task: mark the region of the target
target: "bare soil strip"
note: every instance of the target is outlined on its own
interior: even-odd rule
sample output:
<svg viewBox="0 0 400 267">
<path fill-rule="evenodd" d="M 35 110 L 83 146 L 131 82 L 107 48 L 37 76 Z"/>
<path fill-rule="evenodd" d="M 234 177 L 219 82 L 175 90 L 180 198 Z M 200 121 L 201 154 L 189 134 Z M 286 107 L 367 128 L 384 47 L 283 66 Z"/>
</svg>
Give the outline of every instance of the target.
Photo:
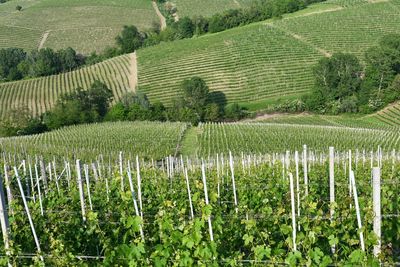
<svg viewBox="0 0 400 267">
<path fill-rule="evenodd" d="M 136 88 L 138 84 L 138 80 L 137 65 L 137 59 L 136 52 L 130 55 L 130 59 L 131 63 L 130 67 L 129 84 L 130 88 L 132 91 L 136 91 Z"/>
<path fill-rule="evenodd" d="M 152 4 L 155 11 L 160 20 L 161 31 L 162 30 L 163 30 L 167 27 L 166 23 L 166 19 L 165 18 L 160 11 L 156 2 L 154 1 L 152 1 Z"/>
<path fill-rule="evenodd" d="M 46 31 L 43 35 L 38 47 L 38 51 L 39 50 L 43 48 L 46 41 L 50 33 L 50 30 Z"/>
</svg>

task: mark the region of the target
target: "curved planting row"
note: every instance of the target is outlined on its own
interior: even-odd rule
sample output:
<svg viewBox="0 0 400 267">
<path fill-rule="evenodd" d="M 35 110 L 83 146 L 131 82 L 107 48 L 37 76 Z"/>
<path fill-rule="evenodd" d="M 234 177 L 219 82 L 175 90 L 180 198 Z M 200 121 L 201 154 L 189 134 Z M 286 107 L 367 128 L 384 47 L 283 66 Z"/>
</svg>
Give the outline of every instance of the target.
<svg viewBox="0 0 400 267">
<path fill-rule="evenodd" d="M 162 44 L 156 47 L 149 48 L 138 51 L 138 75 L 140 88 L 146 92 L 151 100 L 159 100 L 169 104 L 179 90 L 180 83 L 186 78 L 194 76 L 200 76 L 206 81 L 212 91 L 218 91 L 224 94 L 227 101 L 248 102 L 262 101 L 273 97 L 297 94 L 307 92 L 313 83 L 311 67 L 321 56 L 317 51 L 279 30 L 265 25 L 255 24 L 235 29 L 218 34 L 210 35 L 194 39 Z"/>
<path fill-rule="evenodd" d="M 170 155 L 175 155 L 178 143 L 186 128 L 186 124 L 182 123 L 163 123 L 141 122 L 118 122 L 116 123 L 107 123 L 73 126 L 50 132 L 33 136 L 6 138 L 0 139 L 0 151 L 7 152 L 13 154 L 20 154 L 28 153 L 32 155 L 42 155 L 51 158 L 54 156 L 77 157 L 81 159 L 98 157 L 101 154 L 108 159 L 108 157 L 117 158 L 120 151 L 131 156 L 138 156 L 149 159 L 153 158 L 155 159 Z"/>
<path fill-rule="evenodd" d="M 369 151 L 370 150 L 375 150 L 380 146 L 384 149 L 400 149 L 400 133 L 396 130 L 387 130 L 343 127 L 329 126 L 296 125 L 290 124 L 250 123 L 222 123 L 220 124 L 205 124 L 201 125 L 201 133 L 199 137 L 199 147 L 200 155 L 205 156 L 213 155 L 216 153 L 226 153 L 230 151 L 236 154 L 241 153 L 259 153 L 264 154 L 270 152 L 281 152 L 287 150 L 300 150 L 305 143 L 313 150 L 326 150 L 329 146 L 333 146 L 340 150 L 345 150 L 350 148 Z"/>
<path fill-rule="evenodd" d="M 103 82 L 113 91 L 115 99 L 119 99 L 125 92 L 133 90 L 129 85 L 130 65 L 130 55 L 126 55 L 114 58 L 95 65 L 83 68 L 70 72 L 46 77 L 27 80 L 0 84 L 0 117 L 7 117 L 7 111 L 23 107 L 27 107 L 33 114 L 37 116 L 50 109 L 61 95 L 70 92 L 79 87 L 86 89 L 96 80 Z"/>
</svg>

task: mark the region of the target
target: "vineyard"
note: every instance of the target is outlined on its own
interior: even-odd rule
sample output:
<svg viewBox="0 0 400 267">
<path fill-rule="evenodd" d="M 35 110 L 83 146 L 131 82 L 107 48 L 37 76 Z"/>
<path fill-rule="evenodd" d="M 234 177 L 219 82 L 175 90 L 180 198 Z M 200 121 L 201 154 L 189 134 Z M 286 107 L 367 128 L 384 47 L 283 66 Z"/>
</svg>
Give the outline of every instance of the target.
<svg viewBox="0 0 400 267">
<path fill-rule="evenodd" d="M 114 123 L 91 124 L 67 127 L 62 129 L 38 135 L 31 136 L 0 139 L 0 152 L 9 153 L 23 157 L 28 154 L 33 155 L 42 155 L 48 158 L 64 156 L 71 159 L 77 158 L 84 159 L 97 157 L 101 154 L 106 159 L 110 159 L 117 158 L 120 152 L 133 155 L 139 155 L 143 158 L 150 159 L 150 158 L 157 159 L 166 156 L 176 154 L 178 144 L 186 128 L 186 124 L 182 123 L 162 123 L 140 122 L 118 122 Z"/>
<path fill-rule="evenodd" d="M 270 20 L 263 23 L 257 23 L 219 33 L 192 39 L 163 44 L 138 51 L 138 74 L 139 84 L 152 101 L 159 100 L 169 104 L 176 94 L 183 79 L 196 75 L 203 78 L 219 98 L 246 104 L 250 108 L 268 103 L 295 97 L 303 94 L 312 88 L 313 82 L 311 67 L 322 57 L 337 52 L 347 52 L 355 54 L 362 60 L 366 49 L 376 44 L 381 37 L 389 33 L 400 33 L 397 26 L 400 22 L 398 14 L 400 7 L 398 0 L 379 2 L 373 2 L 341 8 L 337 5 L 329 4 L 320 4 L 287 16 L 280 20 Z"/>
<path fill-rule="evenodd" d="M 237 28 L 222 33 L 186 40 L 163 44 L 138 51 L 138 81 L 141 89 L 146 92 L 151 101 L 159 100 L 169 105 L 178 92 L 180 84 L 184 79 L 194 76 L 201 76 L 210 88 L 221 100 L 225 97 L 228 101 L 249 102 L 254 102 L 280 96 L 297 95 L 306 92 L 311 88 L 313 81 L 311 66 L 315 64 L 321 55 L 313 49 L 279 30 L 259 24 L 255 24 Z"/>
<path fill-rule="evenodd" d="M 231 0 L 222 0 L 218 1 L 208 0 L 203 1 L 189 0 L 174 0 L 170 2 L 172 2 L 176 5 L 177 9 L 177 13 L 178 13 L 180 17 L 186 17 L 184 16 L 192 17 L 201 15 L 205 17 L 209 17 L 217 13 L 220 13 L 226 10 L 241 8 L 243 3 L 239 3 L 239 1 Z M 250 3 L 252 2 L 249 0 L 246 2 Z M 247 1 L 240 1 L 245 2 Z"/>
<path fill-rule="evenodd" d="M 44 43 L 44 47 L 48 47 L 56 49 L 71 47 L 81 53 L 88 54 L 94 51 L 102 51 L 108 46 L 114 45 L 115 41 L 114 39 L 121 31 L 124 25 L 135 25 L 142 30 L 150 28 L 153 22 L 157 22 L 158 19 L 149 0 L 137 0 L 133 1 L 123 0 L 114 1 L 100 0 L 94 2 L 89 0 L 14 0 L 0 5 L 0 48 L 7 47 L 19 47 L 28 50 L 37 49 L 44 33 L 49 32 L 48 38 Z M 21 12 L 15 12 L 16 5 L 19 5 L 23 8 Z"/>
<path fill-rule="evenodd" d="M 371 116 L 371 117 L 384 123 L 393 126 L 398 126 L 400 123 L 400 103 L 398 102 L 386 108 Z"/>
<path fill-rule="evenodd" d="M 95 159 L 84 161 L 71 161 L 56 157 L 48 162 L 32 155 L 27 158 L 3 160 L 0 183 L 1 224 L 3 231 L 3 241 L 0 248 L 2 264 L 24 265 L 78 266 L 115 265 L 122 266 L 261 266 L 287 265 L 330 266 L 393 266 L 400 261 L 399 195 L 400 155 L 377 150 L 364 154 L 340 153 L 330 149 L 329 154 L 310 151 L 306 147 L 299 153 L 232 156 L 226 154 L 205 160 L 167 157 L 158 164 L 143 161 L 138 157 L 121 154 L 118 160 L 108 163 Z"/>
<path fill-rule="evenodd" d="M 286 149 L 295 150 L 299 150 L 305 142 L 314 150 L 319 151 L 324 151 L 330 146 L 334 146 L 341 150 L 349 148 L 357 149 L 361 151 L 368 151 L 380 146 L 384 149 L 400 149 L 400 134 L 398 128 L 377 129 L 361 128 L 355 128 L 340 126 L 327 126 L 292 124 L 264 123 L 208 123 L 200 125 L 200 133 L 198 136 L 198 155 L 204 157 L 213 156 L 217 153 L 227 153 L 230 151 L 234 154 L 239 155 L 242 153 L 256 153 L 264 154 L 268 151 L 278 152 Z"/>
<path fill-rule="evenodd" d="M 125 55 L 116 57 L 91 66 L 82 68 L 68 73 L 21 81 L 5 83 L 0 83 L 0 117 L 7 117 L 7 111 L 23 107 L 27 107 L 35 116 L 39 115 L 52 108 L 55 103 L 60 96 L 73 90 L 79 87 L 86 89 L 96 80 L 103 82 L 113 91 L 115 100 L 117 100 L 124 94 L 135 89 L 130 83 L 129 80 L 132 61 L 131 55 Z"/>
</svg>

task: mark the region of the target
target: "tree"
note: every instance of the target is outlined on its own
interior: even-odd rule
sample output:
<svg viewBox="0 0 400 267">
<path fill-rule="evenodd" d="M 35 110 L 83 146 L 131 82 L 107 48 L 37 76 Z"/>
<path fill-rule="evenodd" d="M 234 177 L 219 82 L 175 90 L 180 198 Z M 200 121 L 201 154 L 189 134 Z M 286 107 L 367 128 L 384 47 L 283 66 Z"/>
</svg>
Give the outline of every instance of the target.
<svg viewBox="0 0 400 267">
<path fill-rule="evenodd" d="M 216 103 L 213 103 L 206 105 L 204 115 L 204 121 L 214 122 L 218 122 L 220 120 L 221 114 L 219 105 Z"/>
<path fill-rule="evenodd" d="M 78 56 L 75 50 L 69 47 L 69 48 L 57 51 L 57 55 L 59 59 L 61 71 L 66 72 L 76 68 L 82 64 L 84 59 L 80 56 Z"/>
<path fill-rule="evenodd" d="M 124 26 L 122 31 L 120 35 L 116 38 L 117 45 L 119 46 L 121 53 L 131 53 L 133 52 L 142 46 L 144 41 L 144 37 L 135 26 Z"/>
<path fill-rule="evenodd" d="M 21 49 L 17 48 L 7 48 L 3 49 L 0 49 L 0 80 L 6 81 L 10 81 L 17 80 L 22 78 L 22 73 L 19 71 L 17 66 L 22 62 L 24 61 L 26 57 L 26 53 Z"/>
<path fill-rule="evenodd" d="M 21 11 L 22 10 L 22 6 L 18 5 L 17 4 L 16 9 L 17 11 Z"/>
<path fill-rule="evenodd" d="M 89 90 L 87 92 L 89 103 L 91 107 L 101 118 L 105 116 L 107 112 L 109 105 L 111 102 L 113 98 L 113 94 L 111 90 L 103 83 L 97 80 L 91 85 L 91 86 Z"/>
<path fill-rule="evenodd" d="M 206 105 L 209 93 L 209 89 L 204 80 L 199 77 L 193 77 L 183 81 L 181 87 L 183 98 L 184 106 L 190 109 L 192 109 L 199 118 L 201 120 L 203 113 L 204 106 Z"/>
<path fill-rule="evenodd" d="M 244 117 L 244 113 L 243 110 L 238 103 L 230 103 L 232 104 L 228 104 L 225 108 L 225 118 L 229 119 L 230 120 L 234 120 L 236 121 L 241 119 Z"/>
<path fill-rule="evenodd" d="M 56 52 L 49 48 L 45 48 L 38 51 L 32 51 L 28 57 L 29 72 L 24 75 L 35 77 L 52 75 L 57 73 L 61 71 L 60 62 L 58 56 Z"/>
<path fill-rule="evenodd" d="M 195 28 L 195 26 L 192 21 L 189 17 L 186 17 L 182 18 L 173 24 L 173 26 L 176 32 L 176 37 L 174 38 L 179 39 L 190 38 L 193 36 Z"/>
</svg>

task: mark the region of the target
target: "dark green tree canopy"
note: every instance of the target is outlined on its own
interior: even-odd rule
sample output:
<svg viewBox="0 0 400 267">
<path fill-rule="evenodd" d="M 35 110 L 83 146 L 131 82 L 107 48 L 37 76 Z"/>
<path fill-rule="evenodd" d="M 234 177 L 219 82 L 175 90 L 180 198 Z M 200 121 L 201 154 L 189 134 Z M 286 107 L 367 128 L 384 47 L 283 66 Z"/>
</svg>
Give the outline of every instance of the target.
<svg viewBox="0 0 400 267">
<path fill-rule="evenodd" d="M 338 53 L 340 54 L 335 54 L 330 58 L 324 58 L 320 60 L 318 64 L 314 69 L 315 79 L 316 77 L 315 84 L 316 90 L 320 91 L 330 100 L 335 100 L 342 99 L 353 94 L 358 92 L 360 88 L 362 73 L 363 69 L 357 57 L 353 55 Z"/>
<path fill-rule="evenodd" d="M 208 97 L 209 93 L 209 89 L 206 83 L 202 78 L 198 77 L 193 77 L 191 78 L 183 81 L 181 85 L 183 99 L 186 107 L 187 107 L 196 111 L 198 111 L 202 109 L 206 104 Z"/>
<path fill-rule="evenodd" d="M 117 44 L 122 54 L 123 53 L 131 53 L 133 52 L 142 46 L 144 41 L 144 37 L 142 33 L 140 33 L 136 26 L 124 26 L 122 31 L 121 33 L 116 39 Z"/>
</svg>

